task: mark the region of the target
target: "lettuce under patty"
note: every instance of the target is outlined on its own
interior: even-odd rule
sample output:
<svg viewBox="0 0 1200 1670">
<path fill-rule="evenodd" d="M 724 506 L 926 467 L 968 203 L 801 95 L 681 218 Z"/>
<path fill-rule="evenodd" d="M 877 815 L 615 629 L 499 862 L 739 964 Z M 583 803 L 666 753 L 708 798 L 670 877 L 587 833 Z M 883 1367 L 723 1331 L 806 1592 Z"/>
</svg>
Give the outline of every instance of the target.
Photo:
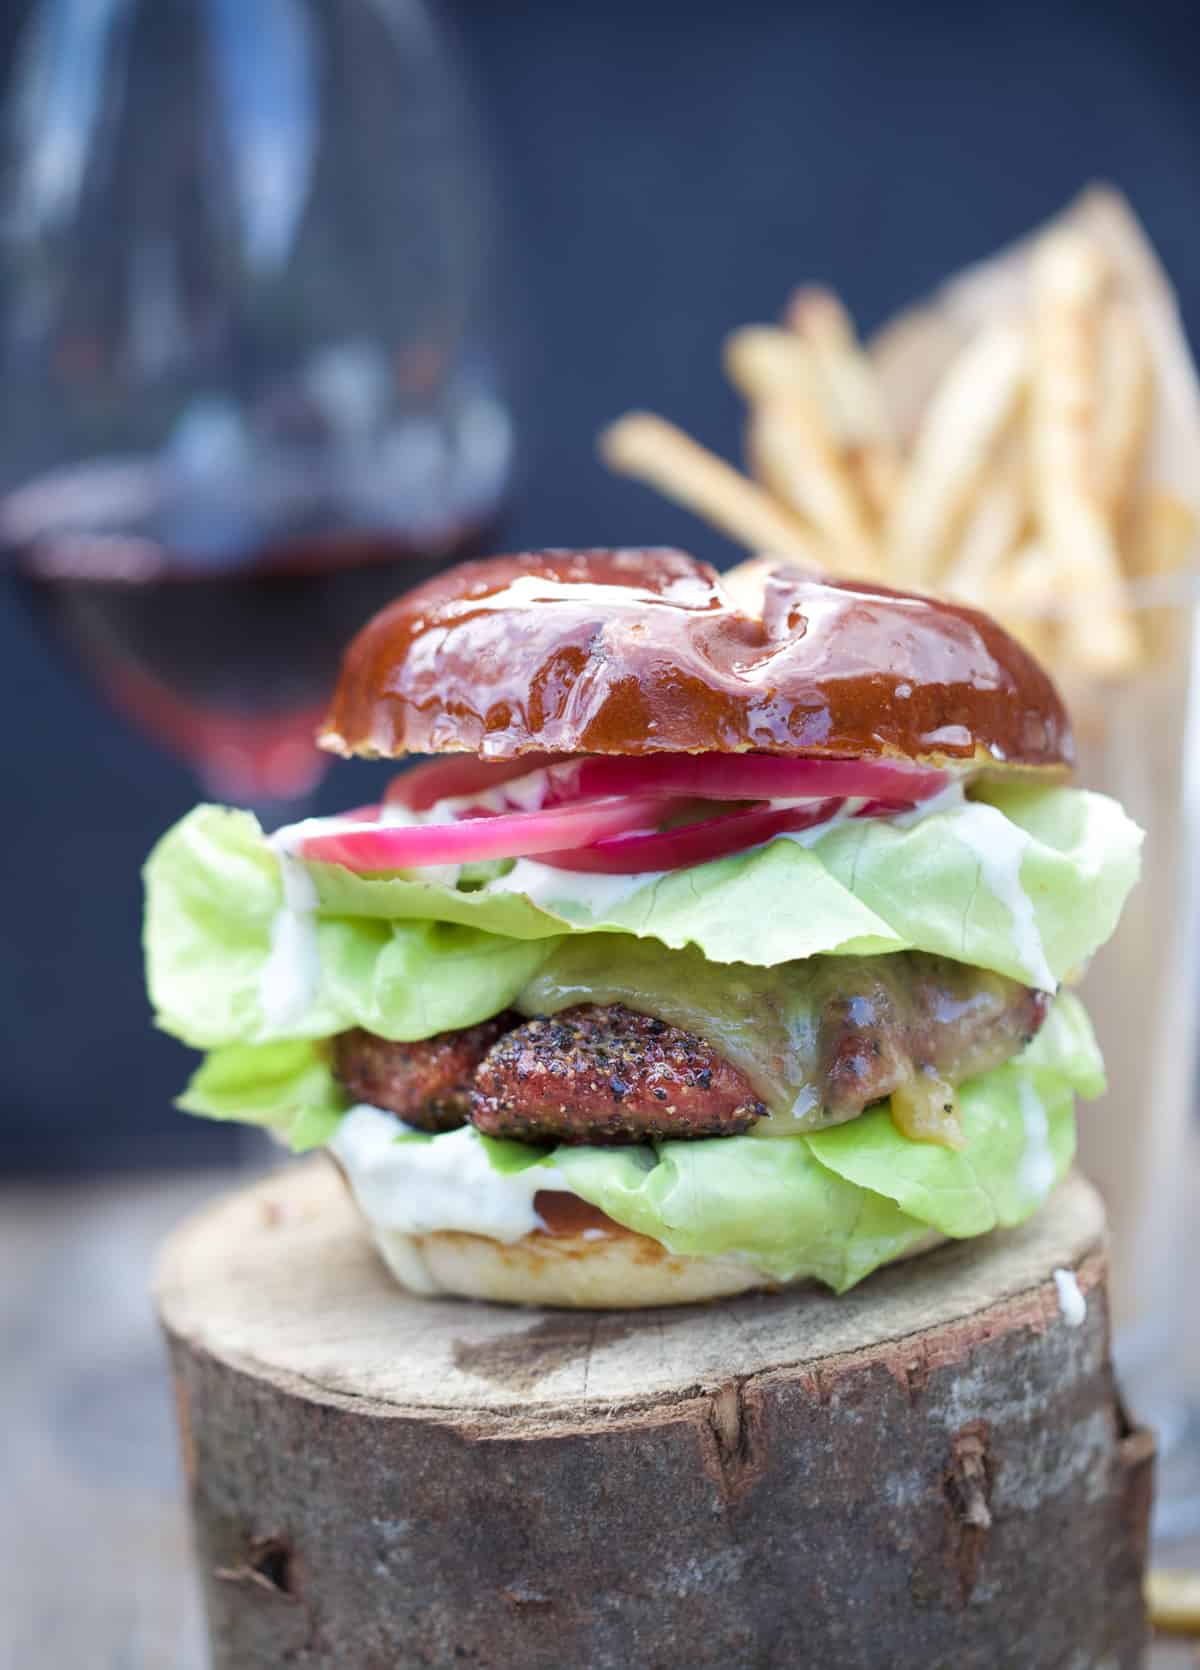
<svg viewBox="0 0 1200 1670">
<path fill-rule="evenodd" d="M 607 1148 L 541 1147 L 475 1136 L 497 1173 L 541 1163 L 558 1169 L 575 1192 L 617 1221 L 687 1255 L 742 1254 L 775 1280 L 812 1276 L 841 1292 L 934 1231 L 956 1239 L 1019 1223 L 1034 1212 L 1070 1165 L 1074 1149 L 1073 1095 L 1098 1095 L 1104 1086 L 1099 1054 L 1082 1006 L 1073 994 L 1061 993 L 1038 1037 L 1014 1061 L 965 1083 L 959 1095 L 967 1146 L 960 1151 L 909 1141 L 897 1132 L 884 1105 L 832 1130 L 765 1143 L 749 1136 Z M 180 1102 L 188 1111 L 267 1125 L 297 1149 L 320 1145 L 331 1138 L 346 1104 L 317 1043 L 297 1042 L 227 1047 L 208 1056 Z M 436 1146 L 443 1139 L 401 1129 L 398 1140 Z"/>
</svg>

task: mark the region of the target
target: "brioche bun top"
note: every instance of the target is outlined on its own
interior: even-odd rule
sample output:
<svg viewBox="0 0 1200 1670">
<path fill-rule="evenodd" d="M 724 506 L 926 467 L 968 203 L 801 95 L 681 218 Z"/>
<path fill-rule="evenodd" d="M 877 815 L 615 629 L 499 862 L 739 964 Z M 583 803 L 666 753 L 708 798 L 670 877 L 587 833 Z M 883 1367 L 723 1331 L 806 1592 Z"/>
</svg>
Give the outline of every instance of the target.
<svg viewBox="0 0 1200 1670">
<path fill-rule="evenodd" d="M 1073 758 L 1066 710 L 1047 674 L 999 624 L 974 609 L 865 583 L 835 581 L 762 558 L 723 579 L 712 567 L 678 550 L 552 550 L 465 563 L 435 577 L 381 611 L 351 643 L 319 742 L 334 753 L 374 757 L 469 752 L 500 761 L 535 753 L 649 755 L 654 753 L 743 752 L 839 757 L 886 756 L 930 764 L 961 762 L 994 768 L 1064 769 Z"/>
</svg>

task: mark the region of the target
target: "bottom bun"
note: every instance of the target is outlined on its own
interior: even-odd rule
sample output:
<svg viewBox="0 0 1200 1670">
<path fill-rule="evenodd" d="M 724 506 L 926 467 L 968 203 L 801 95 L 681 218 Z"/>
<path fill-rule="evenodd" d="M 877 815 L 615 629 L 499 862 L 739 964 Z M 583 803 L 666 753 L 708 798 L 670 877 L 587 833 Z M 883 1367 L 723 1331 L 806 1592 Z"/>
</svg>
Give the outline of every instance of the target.
<svg viewBox="0 0 1200 1670">
<path fill-rule="evenodd" d="M 799 1283 L 774 1280 L 741 1255 L 690 1256 L 672 1253 L 655 1240 L 614 1225 L 611 1232 L 553 1235 L 535 1232 L 511 1244 L 457 1230 L 415 1234 L 371 1227 L 373 1238 L 392 1274 L 405 1289 L 420 1295 L 451 1295 L 519 1305 L 593 1309 L 623 1309 L 696 1303 L 757 1290 L 776 1290 Z M 945 1239 L 932 1231 L 893 1261 L 918 1255 Z"/>
</svg>

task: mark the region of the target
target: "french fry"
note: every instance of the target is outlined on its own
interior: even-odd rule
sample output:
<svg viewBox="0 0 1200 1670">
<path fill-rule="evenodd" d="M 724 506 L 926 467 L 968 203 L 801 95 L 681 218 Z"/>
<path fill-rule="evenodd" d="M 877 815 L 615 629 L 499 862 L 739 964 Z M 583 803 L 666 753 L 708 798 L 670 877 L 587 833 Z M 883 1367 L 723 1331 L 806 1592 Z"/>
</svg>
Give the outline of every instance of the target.
<svg viewBox="0 0 1200 1670">
<path fill-rule="evenodd" d="M 1155 1569 L 1148 1573 L 1145 1585 L 1147 1610 L 1151 1624 L 1156 1631 L 1200 1638 L 1200 1572 L 1183 1570 Z"/>
<path fill-rule="evenodd" d="M 983 592 L 982 602 L 1035 657 L 1048 664 L 1053 663 L 1061 636 L 1061 602 L 1057 575 L 1042 544 L 1034 537 L 1021 545 L 991 577 Z"/>
<path fill-rule="evenodd" d="M 1173 495 L 1151 488 L 1135 507 L 1129 522 L 1126 555 L 1134 593 L 1140 595 L 1142 631 L 1148 656 L 1160 663 L 1167 663 L 1189 630 L 1191 617 L 1183 596 L 1169 596 L 1171 575 L 1180 575 L 1196 552 L 1200 522 L 1194 509 Z"/>
<path fill-rule="evenodd" d="M 779 504 L 766 492 L 666 420 L 647 413 L 629 413 L 612 424 L 600 436 L 599 449 L 604 462 L 615 471 L 639 479 L 705 519 L 751 550 L 794 557 L 817 569 L 831 567 L 829 553 L 803 520 Z"/>
<path fill-rule="evenodd" d="M 863 576 L 880 576 L 881 570 L 875 539 L 846 464 L 814 409 L 802 399 L 780 398 L 757 405 L 752 414 L 748 436 L 748 450 L 759 478 L 782 502 L 808 516 L 840 557 L 839 568 Z"/>
<path fill-rule="evenodd" d="M 935 391 L 919 425 L 910 462 L 888 524 L 887 550 L 898 584 L 928 585 L 937 579 L 953 535 L 991 451 L 1011 419 L 1024 388 L 1029 362 L 1027 334 L 1019 324 L 1005 321 L 983 329 L 956 355 Z"/>
<path fill-rule="evenodd" d="M 778 566 L 777 559 L 770 557 L 752 557 L 723 572 L 720 578 L 723 588 L 743 613 L 761 619 L 762 615 L 766 580 Z"/>
<path fill-rule="evenodd" d="M 745 326 L 731 333 L 725 341 L 722 357 L 725 374 L 750 405 L 780 399 L 801 399 L 820 411 L 826 404 L 825 388 L 814 355 L 808 345 L 789 331 L 768 326 Z M 823 412 L 830 425 L 836 421 L 836 412 L 830 407 Z"/>
<path fill-rule="evenodd" d="M 751 406 L 744 432 L 744 454 L 751 476 L 774 497 L 810 520 L 812 516 L 811 506 L 802 473 L 789 445 L 781 445 L 780 427 L 771 417 L 779 402 L 771 401 Z"/>
<path fill-rule="evenodd" d="M 1100 704 L 1104 684 L 1155 663 L 1173 664 L 1191 619 L 1192 578 L 1179 572 L 1200 554 L 1200 489 L 1195 488 L 1200 425 L 1196 380 L 1167 286 L 1129 213 L 1113 195 L 1092 193 L 1039 237 L 953 279 L 930 304 L 911 309 L 864 349 L 837 295 L 816 285 L 796 290 L 783 313 L 784 328 L 751 325 L 730 334 L 722 351 L 727 374 L 747 401 L 748 479 L 661 420 L 634 414 L 614 426 L 601 444 L 610 465 L 646 480 L 750 547 L 848 576 L 939 592 L 992 611 L 1052 669 L 1082 711 Z M 729 582 L 761 607 L 764 567 L 752 559 Z"/>
<path fill-rule="evenodd" d="M 1118 525 L 1128 506 L 1141 466 L 1149 430 L 1154 390 L 1148 347 L 1135 311 L 1125 300 L 1116 297 L 1105 310 L 1099 338 L 1099 384 L 1092 441 L 1092 479 L 1096 492 Z"/>
<path fill-rule="evenodd" d="M 1144 497 L 1132 526 L 1128 550 L 1129 569 L 1134 578 L 1156 578 L 1177 572 L 1185 566 L 1195 550 L 1200 521 L 1194 508 L 1176 497 L 1159 489 L 1151 488 Z"/>
<path fill-rule="evenodd" d="M 963 601 L 983 603 L 992 580 L 1015 549 L 1030 517 L 1025 449 L 1016 434 L 1010 433 L 1001 443 L 995 461 L 977 489 L 967 509 L 959 537 L 940 583 L 940 590 Z"/>
<path fill-rule="evenodd" d="M 784 314 L 788 325 L 810 348 L 838 419 L 837 432 L 851 449 L 851 464 L 874 516 L 881 521 L 889 513 L 900 483 L 901 462 L 891 421 L 873 368 L 858 339 L 852 320 L 835 293 L 816 286 L 796 290 Z"/>
<path fill-rule="evenodd" d="M 836 408 L 820 376 L 815 352 L 788 331 L 752 326 L 733 332 L 726 342 L 723 356 L 727 374 L 752 407 L 746 447 L 754 472 L 783 504 L 810 517 L 836 552 L 838 569 L 865 574 L 880 572 L 872 531 L 841 450 L 835 424 Z"/>
<path fill-rule="evenodd" d="M 800 340 L 794 333 L 765 327 L 746 327 L 731 334 L 725 343 L 724 362 L 729 377 L 752 406 L 747 448 L 755 473 L 781 502 L 811 517 L 837 555 L 839 568 L 864 575 L 879 574 L 879 562 L 872 528 L 839 441 L 845 438 L 844 413 L 822 373 L 821 363 L 827 349 Z"/>
<path fill-rule="evenodd" d="M 1045 238 L 1032 263 L 1034 354 L 1031 415 L 1031 449 L 1034 495 L 1043 536 L 1071 606 L 1063 627 L 1063 650 L 1083 673 L 1103 678 L 1131 673 L 1140 661 L 1140 650 L 1111 519 L 1092 482 L 1091 455 L 1099 392 L 1099 326 L 1106 275 L 1099 249 L 1080 232 L 1062 231 Z"/>
</svg>

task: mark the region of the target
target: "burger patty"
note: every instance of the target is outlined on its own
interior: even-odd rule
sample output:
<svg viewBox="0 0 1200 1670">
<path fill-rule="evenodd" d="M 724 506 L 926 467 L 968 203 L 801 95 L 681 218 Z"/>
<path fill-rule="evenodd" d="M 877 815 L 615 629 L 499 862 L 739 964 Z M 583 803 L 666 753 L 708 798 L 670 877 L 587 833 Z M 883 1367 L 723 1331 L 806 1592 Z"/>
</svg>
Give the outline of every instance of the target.
<svg viewBox="0 0 1200 1670">
<path fill-rule="evenodd" d="M 357 1029 L 334 1040 L 334 1073 L 355 1099 L 389 1110 L 417 1128 L 439 1132 L 470 1122 L 486 1134 L 535 1141 L 599 1144 L 742 1134 L 769 1111 L 745 1075 L 696 1034 L 617 1003 L 580 1003 L 551 1016 L 526 1020 L 511 1010 L 479 1025 L 412 1043 L 392 1043 Z M 812 1025 L 791 1040 L 795 1055 L 789 1082 L 808 1086 L 823 1125 L 844 1122 L 892 1094 L 925 1086 L 951 1087 L 1004 1063 L 1034 1038 L 1049 1011 L 1049 996 L 1009 979 L 921 953 L 902 953 L 887 958 L 827 959 L 811 990 Z"/>
<path fill-rule="evenodd" d="M 507 1011 L 475 1026 L 447 1031 L 414 1043 L 393 1043 L 358 1028 L 339 1035 L 333 1042 L 333 1071 L 338 1080 L 354 1099 L 397 1114 L 405 1123 L 425 1131 L 442 1132 L 465 1124 L 470 1108 L 470 1095 L 475 1071 L 500 1036 L 520 1024 L 521 1016 Z"/>
<path fill-rule="evenodd" d="M 476 1070 L 470 1101 L 471 1123 L 488 1135 L 534 1141 L 599 1144 L 743 1134 L 767 1112 L 744 1076 L 696 1035 L 620 1005 L 584 1004 L 526 1022 L 499 1038 Z"/>
<path fill-rule="evenodd" d="M 833 1123 L 848 1120 L 923 1074 L 934 1074 L 954 1084 L 1003 1064 L 1037 1036 L 1052 1001 L 1046 993 L 936 957 L 915 953 L 907 955 L 902 980 L 877 966 L 893 959 L 862 959 L 857 977 L 827 995 L 821 1005 L 815 1068 L 823 1106 Z"/>
</svg>

